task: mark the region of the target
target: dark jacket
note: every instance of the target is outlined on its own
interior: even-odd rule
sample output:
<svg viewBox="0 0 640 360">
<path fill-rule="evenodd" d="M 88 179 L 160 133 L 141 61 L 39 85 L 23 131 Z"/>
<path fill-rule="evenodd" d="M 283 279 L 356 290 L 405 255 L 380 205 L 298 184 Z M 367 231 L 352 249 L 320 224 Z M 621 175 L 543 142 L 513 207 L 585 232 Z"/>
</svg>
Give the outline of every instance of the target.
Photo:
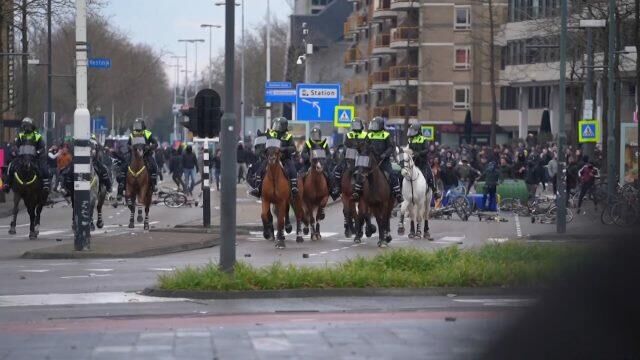
<svg viewBox="0 0 640 360">
<path fill-rule="evenodd" d="M 374 154 L 379 161 L 387 159 L 393 154 L 395 150 L 395 146 L 389 132 L 384 130 L 376 132 L 369 132 L 367 135 L 366 144 L 367 150 Z"/>
<path fill-rule="evenodd" d="M 176 153 L 170 158 L 169 163 L 169 169 L 172 174 L 182 175 L 183 171 L 182 162 L 182 157 L 181 155 Z"/>
<path fill-rule="evenodd" d="M 440 178 L 442 181 L 444 187 L 446 188 L 453 187 L 458 185 L 458 177 L 456 173 L 455 168 L 442 167 L 441 169 Z"/>
<path fill-rule="evenodd" d="M 487 168 L 482 175 L 483 180 L 484 179 L 486 188 L 487 187 L 495 187 L 502 181 L 501 174 L 495 167 L 488 166 Z"/>
<path fill-rule="evenodd" d="M 197 172 L 198 170 L 198 163 L 196 155 L 192 152 L 185 152 L 182 156 L 182 166 L 184 170 L 190 170 L 195 168 Z"/>
</svg>

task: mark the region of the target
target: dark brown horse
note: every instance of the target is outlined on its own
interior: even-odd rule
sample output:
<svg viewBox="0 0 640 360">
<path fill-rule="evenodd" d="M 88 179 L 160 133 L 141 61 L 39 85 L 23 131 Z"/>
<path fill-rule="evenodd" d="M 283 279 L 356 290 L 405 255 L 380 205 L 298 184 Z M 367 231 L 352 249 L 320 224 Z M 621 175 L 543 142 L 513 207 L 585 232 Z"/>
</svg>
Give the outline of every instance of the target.
<svg viewBox="0 0 640 360">
<path fill-rule="evenodd" d="M 150 175 L 144 160 L 144 146 L 141 144 L 134 144 L 131 153 L 131 162 L 128 167 L 127 171 L 125 196 L 127 204 L 131 212 L 129 224 L 129 228 L 134 228 L 134 215 L 137 202 L 140 202 L 145 207 L 144 230 L 149 230 L 149 209 L 151 204 L 152 194 L 152 189 L 150 179 Z M 139 208 L 137 221 L 142 223 L 142 216 L 141 211 Z"/>
<path fill-rule="evenodd" d="M 359 243 L 362 237 L 362 228 L 356 230 L 355 223 L 359 212 L 363 213 L 365 217 L 365 233 L 366 237 L 369 237 L 377 231 L 376 226 L 372 224 L 370 215 L 365 210 L 367 209 L 359 209 L 356 203 L 352 198 L 352 185 L 354 170 L 353 164 L 347 164 L 342 176 L 341 183 L 341 199 L 343 206 L 344 225 L 345 231 L 345 237 L 349 238 L 355 234 L 360 234 L 356 242 Z"/>
<path fill-rule="evenodd" d="M 378 247 L 386 247 L 392 239 L 390 231 L 390 220 L 395 201 L 392 195 L 390 186 L 385 175 L 380 168 L 378 161 L 372 153 L 364 156 L 359 156 L 357 160 L 359 167 L 359 176 L 363 176 L 363 192 L 358 204 L 359 211 L 356 222 L 356 229 L 361 229 L 367 215 L 371 214 L 376 218 L 376 222 L 378 226 L 379 236 Z M 356 234 L 356 242 L 362 238 L 361 232 Z"/>
<path fill-rule="evenodd" d="M 262 205 L 261 217 L 263 224 L 263 234 L 266 240 L 277 240 L 275 246 L 279 249 L 285 248 L 285 237 L 284 233 L 285 221 L 290 204 L 296 208 L 300 201 L 295 201 L 291 202 L 291 196 L 289 182 L 282 165 L 280 161 L 281 152 L 279 147 L 275 145 L 271 146 L 267 141 L 267 161 L 266 170 L 262 186 L 262 193 L 261 197 Z M 273 207 L 277 217 L 277 239 L 274 235 L 273 215 L 271 209 Z M 303 213 L 301 209 L 296 209 L 296 216 L 299 223 Z M 302 236 L 298 235 L 296 239 L 297 242 L 302 242 Z"/>
<path fill-rule="evenodd" d="M 305 219 L 305 234 L 307 231 L 306 226 L 311 226 L 311 241 L 321 240 L 320 227 L 319 221 L 325 219 L 324 210 L 328 202 L 329 192 L 328 181 L 324 174 L 324 167 L 326 164 L 326 159 L 324 150 L 313 150 L 311 153 L 311 166 L 303 178 L 302 185 L 303 189 L 302 194 L 302 203 Z"/>
<path fill-rule="evenodd" d="M 16 223 L 20 200 L 24 201 L 30 220 L 30 227 L 29 240 L 37 239 L 39 232 L 40 218 L 43 207 L 46 204 L 49 193 L 42 188 L 42 182 L 38 173 L 38 166 L 35 159 L 28 156 L 16 159 L 11 166 L 15 166 L 13 173 L 12 189 L 14 193 L 14 197 L 13 216 L 10 225 L 9 234 L 16 235 Z"/>
</svg>

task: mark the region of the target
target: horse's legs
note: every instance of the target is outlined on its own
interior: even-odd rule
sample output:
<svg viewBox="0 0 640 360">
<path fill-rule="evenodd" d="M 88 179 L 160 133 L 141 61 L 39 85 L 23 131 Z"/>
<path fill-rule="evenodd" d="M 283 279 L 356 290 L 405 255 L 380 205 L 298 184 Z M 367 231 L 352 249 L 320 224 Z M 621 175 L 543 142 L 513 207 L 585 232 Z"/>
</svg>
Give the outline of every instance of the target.
<svg viewBox="0 0 640 360">
<path fill-rule="evenodd" d="M 270 211 L 271 211 L 269 202 L 263 199 L 262 204 L 261 218 L 263 223 L 263 235 L 265 239 L 269 240 L 273 240 L 273 229 L 270 217 Z"/>
<path fill-rule="evenodd" d="M 106 195 L 106 193 L 102 194 L 99 194 L 97 205 L 97 221 L 96 225 L 99 229 L 103 228 L 104 224 L 102 216 L 102 208 L 105 201 Z"/>
<path fill-rule="evenodd" d="M 405 214 L 407 210 L 408 205 L 408 201 L 404 201 L 401 206 L 400 213 L 399 223 L 397 233 L 400 236 L 404 235 L 405 231 L 404 221 L 405 219 Z"/>
<path fill-rule="evenodd" d="M 149 210 L 150 208 L 148 204 L 145 204 L 145 209 L 144 226 L 144 230 L 149 230 L 150 226 L 149 225 Z"/>
<path fill-rule="evenodd" d="M 433 239 L 430 234 L 429 227 L 429 221 L 431 206 L 431 197 L 428 196 L 424 214 L 424 238 L 428 239 L 428 240 L 432 241 Z"/>
<path fill-rule="evenodd" d="M 30 228 L 29 239 L 34 241 L 37 237 L 36 229 L 35 228 L 36 218 L 36 214 L 35 207 L 33 207 L 27 206 L 27 210 L 29 215 L 30 221 Z"/>
<path fill-rule="evenodd" d="M 10 224 L 9 234 L 14 235 L 16 234 L 16 225 L 17 217 L 19 209 L 19 203 L 21 199 L 20 195 L 16 192 L 14 192 L 14 205 L 13 209 L 12 220 Z"/>
<path fill-rule="evenodd" d="M 286 211 L 285 214 L 285 230 L 287 234 L 291 233 L 292 231 L 292 226 L 290 218 L 290 205 L 287 205 Z"/>
<path fill-rule="evenodd" d="M 126 197 L 126 199 L 127 205 L 130 211 L 130 216 L 128 228 L 134 228 L 135 224 L 134 218 L 135 216 L 135 208 L 136 210 L 135 203 L 135 195 L 130 196 L 132 197 Z"/>
<path fill-rule="evenodd" d="M 277 235 L 276 248 L 281 249 L 285 248 L 285 244 L 284 239 L 285 241 L 284 229 L 286 213 L 288 207 L 286 202 L 285 202 L 276 207 L 277 217 Z"/>
<path fill-rule="evenodd" d="M 320 240 L 318 238 L 318 234 L 316 230 L 317 218 L 317 213 L 314 214 L 314 207 L 310 205 L 308 209 L 311 232 L 311 240 L 314 241 Z M 315 208 L 316 212 L 319 212 L 319 208 Z"/>
<path fill-rule="evenodd" d="M 303 232 L 304 236 L 309 234 L 309 227 L 312 222 L 313 213 L 312 215 L 311 210 L 304 202 L 303 202 L 302 206 L 304 215 L 303 214 L 304 219 L 304 223 Z"/>
<path fill-rule="evenodd" d="M 377 242 L 378 247 L 386 247 L 385 234 L 386 236 L 387 230 L 385 221 L 379 213 L 379 209 L 378 211 L 376 211 L 374 215 L 376 219 L 376 223 L 378 224 L 379 234 L 379 239 L 378 244 Z"/>
<path fill-rule="evenodd" d="M 345 232 L 345 236 L 346 238 L 350 238 L 353 234 L 353 220 L 351 212 L 350 203 L 349 205 L 350 200 L 348 199 L 343 198 L 342 200 L 343 206 L 344 228 Z"/>
<path fill-rule="evenodd" d="M 138 206 L 137 209 L 137 219 L 136 219 L 138 223 L 139 223 L 143 222 L 142 211 L 142 206 Z"/>
</svg>

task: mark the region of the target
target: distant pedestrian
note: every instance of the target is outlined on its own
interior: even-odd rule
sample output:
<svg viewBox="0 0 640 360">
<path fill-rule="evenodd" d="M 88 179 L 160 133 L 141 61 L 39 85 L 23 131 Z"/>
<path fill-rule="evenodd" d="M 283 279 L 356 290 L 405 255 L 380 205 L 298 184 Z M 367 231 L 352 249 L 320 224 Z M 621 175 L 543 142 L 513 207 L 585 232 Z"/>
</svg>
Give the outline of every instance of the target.
<svg viewBox="0 0 640 360">
<path fill-rule="evenodd" d="M 490 162 L 486 167 L 481 177 L 485 180 L 485 185 L 483 191 L 483 198 L 482 203 L 484 209 L 489 209 L 489 207 L 496 204 L 496 196 L 497 188 L 498 184 L 502 182 L 501 173 L 496 169 L 496 165 L 494 162 Z M 487 196 L 489 199 L 489 204 L 487 204 Z"/>
<path fill-rule="evenodd" d="M 184 175 L 184 184 L 186 188 L 186 192 L 191 195 L 195 186 L 196 179 L 196 175 L 198 172 L 198 160 L 195 154 L 191 145 L 188 145 L 185 151 L 182 156 L 182 164 Z"/>
<path fill-rule="evenodd" d="M 179 191 L 186 191 L 184 184 L 182 180 L 183 175 L 182 158 L 182 149 L 178 148 L 177 150 L 171 149 L 171 156 L 169 160 L 169 171 L 173 180 L 177 186 Z"/>
<path fill-rule="evenodd" d="M 247 170 L 246 159 L 246 155 L 243 143 L 241 142 L 240 142 L 237 147 L 237 154 L 238 176 L 238 184 L 240 184 L 243 180 L 246 181 L 246 174 Z"/>
<path fill-rule="evenodd" d="M 221 150 L 217 149 L 213 158 L 212 162 L 213 174 L 215 179 L 216 185 L 216 190 L 220 192 L 220 182 L 221 160 Z"/>
<path fill-rule="evenodd" d="M 579 196 L 577 213 L 580 214 L 583 201 L 584 197 L 589 194 L 593 200 L 593 201 L 597 210 L 597 197 L 594 193 L 596 179 L 600 176 L 599 171 L 593 164 L 594 163 L 589 162 L 586 156 L 585 165 L 579 170 L 578 174 L 580 181 L 581 187 Z"/>
</svg>

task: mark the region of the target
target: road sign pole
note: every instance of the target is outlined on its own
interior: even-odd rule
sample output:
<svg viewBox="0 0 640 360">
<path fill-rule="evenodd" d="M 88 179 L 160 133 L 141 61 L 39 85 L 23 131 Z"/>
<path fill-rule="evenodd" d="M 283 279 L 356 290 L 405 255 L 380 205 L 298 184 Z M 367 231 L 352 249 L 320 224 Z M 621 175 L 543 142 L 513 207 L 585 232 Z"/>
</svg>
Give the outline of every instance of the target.
<svg viewBox="0 0 640 360">
<path fill-rule="evenodd" d="M 565 118 L 566 110 L 566 56 L 567 34 L 567 19 L 568 17 L 567 0 L 561 0 L 561 23 L 560 46 L 560 65 L 559 104 L 560 111 L 558 124 L 559 126 L 558 141 L 558 172 L 559 176 L 557 189 L 558 193 L 556 199 L 558 210 L 557 212 L 556 231 L 561 234 L 566 232 L 566 158 L 564 153 L 564 149 L 566 141 Z"/>
<path fill-rule="evenodd" d="M 616 183 L 615 184 L 616 172 L 616 162 L 615 134 L 616 110 L 615 77 L 614 69 L 618 68 L 615 60 L 616 42 L 616 20 L 615 16 L 616 10 L 616 0 L 609 0 L 608 43 L 608 104 L 607 127 L 607 190 L 609 203 L 611 203 L 615 195 Z"/>
<path fill-rule="evenodd" d="M 220 198 L 221 220 L 220 233 L 222 241 L 220 248 L 220 268 L 226 272 L 233 272 L 236 259 L 236 201 L 237 193 L 236 189 L 237 157 L 235 146 L 235 139 L 234 88 L 234 59 L 235 45 L 234 41 L 235 17 L 235 0 L 226 0 L 225 13 L 225 104 L 220 135 L 221 143 L 221 151 L 223 155 L 221 160 L 222 190 Z"/>
<path fill-rule="evenodd" d="M 203 197 L 203 226 L 207 228 L 211 227 L 211 218 L 210 195 L 210 161 L 209 142 L 209 138 L 204 138 L 203 161 L 202 177 Z"/>
</svg>

